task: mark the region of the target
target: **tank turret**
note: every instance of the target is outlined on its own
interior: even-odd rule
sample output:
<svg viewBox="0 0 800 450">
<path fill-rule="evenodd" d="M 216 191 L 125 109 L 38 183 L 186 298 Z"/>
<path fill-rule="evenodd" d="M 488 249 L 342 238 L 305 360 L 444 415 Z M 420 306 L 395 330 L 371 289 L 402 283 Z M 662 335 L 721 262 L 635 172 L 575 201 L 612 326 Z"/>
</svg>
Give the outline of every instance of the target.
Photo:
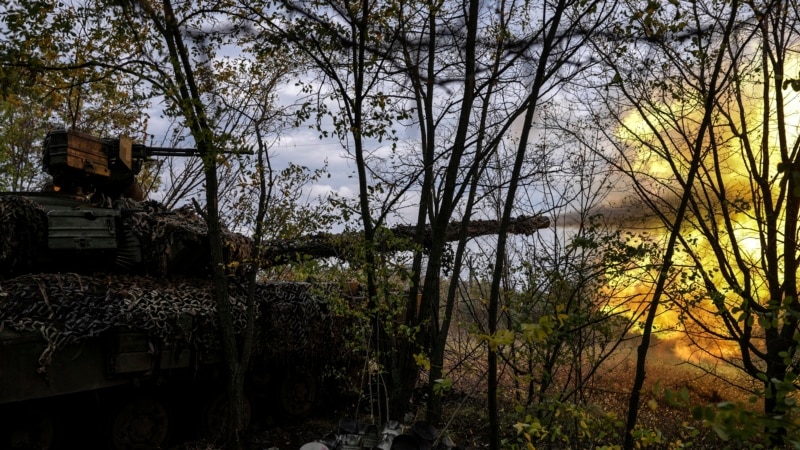
<svg viewBox="0 0 800 450">
<path fill-rule="evenodd" d="M 0 193 L 0 278 L 27 273 L 63 272 L 92 273 L 97 271 L 165 276 L 176 274 L 202 275 L 207 273 L 205 263 L 208 252 L 207 235 L 204 221 L 188 208 L 168 210 L 157 202 L 146 201 L 136 178 L 146 160 L 153 156 L 197 156 L 196 149 L 153 147 L 135 143 L 128 137 L 102 138 L 78 131 L 60 129 L 49 132 L 45 139 L 42 158 L 43 169 L 54 178 L 44 192 L 20 192 Z M 245 258 L 249 249 L 249 240 L 243 236 L 225 232 L 224 239 L 229 259 Z"/>
<path fill-rule="evenodd" d="M 43 169 L 53 177 L 52 189 L 59 192 L 81 196 L 88 195 L 105 196 L 113 200 L 124 196 L 138 200 L 144 200 L 143 193 L 135 181 L 135 177 L 141 170 L 144 161 L 151 156 L 198 156 L 197 149 L 190 148 L 152 147 L 135 143 L 127 135 L 116 138 L 101 138 L 85 133 L 73 130 L 58 129 L 49 132 L 45 139 L 43 153 Z"/>
<path fill-rule="evenodd" d="M 165 448 L 174 426 L 170 417 L 187 416 L 211 437 L 224 432 L 225 391 L 216 304 L 208 268 L 208 233 L 205 220 L 190 207 L 171 210 L 156 202 L 144 200 L 136 188 L 135 177 L 150 156 L 192 156 L 196 150 L 143 146 L 125 138 L 101 138 L 77 131 L 55 130 L 46 136 L 43 152 L 43 168 L 54 180 L 44 192 L 0 192 L 0 443 L 0 448 L 51 448 L 57 439 L 87 449 L 85 428 L 96 421 L 101 430 L 88 448 L 143 449 Z M 330 300 L 339 295 L 337 286 L 268 282 L 256 284 L 253 304 L 245 281 L 234 272 L 244 264 L 229 264 L 229 300 L 236 332 L 241 335 L 250 316 L 255 337 L 247 381 L 250 396 L 264 404 L 273 404 L 286 415 L 301 416 L 313 408 L 324 368 L 350 357 L 343 344 L 347 324 L 327 307 Z M 226 262 L 249 261 L 252 241 L 244 235 L 222 230 Z M 84 423 L 80 418 L 95 416 Z"/>
</svg>

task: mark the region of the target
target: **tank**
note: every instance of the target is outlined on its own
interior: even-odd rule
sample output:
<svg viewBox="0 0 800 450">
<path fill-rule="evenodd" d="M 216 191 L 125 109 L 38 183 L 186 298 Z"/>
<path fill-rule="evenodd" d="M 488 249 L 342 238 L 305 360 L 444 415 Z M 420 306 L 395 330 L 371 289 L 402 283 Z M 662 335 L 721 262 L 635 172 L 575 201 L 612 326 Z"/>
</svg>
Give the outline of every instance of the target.
<svg viewBox="0 0 800 450">
<path fill-rule="evenodd" d="M 0 193 L 0 448 L 51 448 L 55 443 L 77 439 L 86 448 L 144 449 L 165 447 L 172 438 L 199 427 L 212 437 L 224 431 L 225 387 L 215 305 L 208 267 L 208 240 L 204 221 L 189 209 L 168 210 L 156 202 L 144 200 L 134 180 L 143 160 L 152 155 L 192 155 L 194 150 L 145 147 L 125 138 L 105 139 L 74 131 L 56 130 L 46 137 L 42 166 L 54 179 L 44 192 Z M 307 415 L 317 402 L 322 374 L 326 366 L 338 366 L 349 354 L 343 345 L 347 321 L 330 312 L 329 299 L 344 295 L 337 286 L 302 283 L 261 283 L 256 286 L 255 343 L 245 392 L 253 405 L 277 405 L 283 418 Z M 242 330 L 246 321 L 246 283 L 233 272 L 229 288 L 236 330 Z M 223 238 L 227 261 L 240 261 L 250 256 L 249 238 L 226 231 Z M 94 430 L 90 440 L 80 432 L 86 429 Z"/>
</svg>

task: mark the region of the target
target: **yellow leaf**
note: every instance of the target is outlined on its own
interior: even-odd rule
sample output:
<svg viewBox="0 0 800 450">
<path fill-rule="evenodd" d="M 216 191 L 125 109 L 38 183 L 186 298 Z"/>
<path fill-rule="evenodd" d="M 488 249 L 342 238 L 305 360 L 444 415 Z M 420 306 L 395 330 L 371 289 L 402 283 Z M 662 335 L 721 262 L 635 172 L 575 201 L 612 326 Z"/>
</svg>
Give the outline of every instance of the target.
<svg viewBox="0 0 800 450">
<path fill-rule="evenodd" d="M 426 370 L 430 370 L 430 362 L 428 358 L 424 354 L 420 353 L 416 354 L 414 354 L 414 358 L 417 365 L 424 368 Z"/>
</svg>

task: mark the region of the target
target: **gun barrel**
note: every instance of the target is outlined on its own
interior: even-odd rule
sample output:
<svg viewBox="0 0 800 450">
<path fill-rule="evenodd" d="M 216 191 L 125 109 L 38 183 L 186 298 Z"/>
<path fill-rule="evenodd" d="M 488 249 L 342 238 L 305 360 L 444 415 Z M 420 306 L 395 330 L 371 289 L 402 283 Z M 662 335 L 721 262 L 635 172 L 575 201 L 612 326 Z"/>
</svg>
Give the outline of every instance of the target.
<svg viewBox="0 0 800 450">
<path fill-rule="evenodd" d="M 151 156 L 178 156 L 182 157 L 197 156 L 199 155 L 197 149 L 193 148 L 156 147 L 152 147 L 139 144 L 133 144 L 133 151 L 136 158 L 140 159 L 144 159 Z"/>
<path fill-rule="evenodd" d="M 199 154 L 197 149 L 193 148 L 181 148 L 159 147 L 146 147 L 146 152 L 148 156 L 186 156 L 184 157 L 193 156 L 198 156 Z"/>
<path fill-rule="evenodd" d="M 161 147 L 150 147 L 142 146 L 142 150 L 138 150 L 139 157 L 160 156 L 177 156 L 181 157 L 200 156 L 199 151 L 195 148 L 183 148 Z M 225 154 L 253 155 L 252 151 L 239 150 L 235 151 L 231 151 L 225 150 L 220 153 Z"/>
</svg>

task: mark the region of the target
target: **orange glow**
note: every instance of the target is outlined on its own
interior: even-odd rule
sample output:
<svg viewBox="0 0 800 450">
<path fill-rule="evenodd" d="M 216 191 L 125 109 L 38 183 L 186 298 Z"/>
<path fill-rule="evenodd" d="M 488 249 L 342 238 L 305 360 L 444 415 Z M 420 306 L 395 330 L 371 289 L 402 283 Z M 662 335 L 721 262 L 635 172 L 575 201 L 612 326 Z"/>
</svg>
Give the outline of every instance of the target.
<svg viewBox="0 0 800 450">
<path fill-rule="evenodd" d="M 673 99 L 660 105 L 658 114 L 645 115 L 629 114 L 617 132 L 617 139 L 626 146 L 631 170 L 650 179 L 650 189 L 660 194 L 667 204 L 676 205 L 681 191 L 675 176 L 686 177 L 694 138 L 703 114 L 700 103 Z M 711 153 L 705 154 L 698 179 L 694 186 L 697 192 L 700 186 L 707 190 L 725 188 L 728 200 L 736 197 L 749 203 L 754 202 L 751 192 L 750 174 L 742 141 L 735 136 L 723 115 L 715 115 L 714 142 L 718 150 L 716 161 Z M 659 338 L 675 340 L 674 353 L 683 359 L 698 362 L 707 358 L 700 349 L 717 356 L 734 357 L 740 353 L 732 342 L 718 340 L 691 323 L 682 320 L 680 311 L 670 304 L 669 297 L 664 297 L 655 323 Z M 736 129 L 742 131 L 746 125 L 757 160 L 762 133 L 768 132 L 769 179 L 776 179 L 780 160 L 779 129 L 773 112 L 769 116 L 770 122 L 766 128 L 761 125 L 764 115 L 763 84 L 759 79 L 744 79 L 740 96 L 744 110 L 742 114 L 732 101 L 728 107 Z M 739 252 L 755 282 L 752 291 L 762 304 L 767 304 L 766 280 L 761 270 L 762 248 L 757 220 L 752 207 L 728 215 L 733 225 L 730 233 L 723 230 L 718 233 L 717 240 L 723 246 L 726 258 L 732 258 L 735 250 Z M 655 285 L 656 269 L 632 268 L 623 275 L 610 276 L 608 288 L 619 300 L 618 305 L 628 304 L 632 315 L 645 310 Z M 740 300 L 719 273 L 712 270 L 720 265 L 705 235 L 696 228 L 695 219 L 690 216 L 684 222 L 683 236 L 708 272 L 711 282 L 721 293 L 728 308 L 736 307 Z M 669 292 L 682 292 L 684 302 L 689 295 L 701 295 L 691 307 L 692 314 L 712 329 L 725 333 L 723 324 L 714 313 L 715 307 L 702 280 L 677 276 L 670 283 Z M 800 135 L 800 96 L 790 89 L 783 91 L 787 125 L 785 134 L 790 147 Z M 673 267 L 694 267 L 695 263 L 686 251 L 678 251 L 673 259 Z M 800 60 L 787 61 L 785 74 L 800 74 Z M 733 264 L 733 275 L 741 283 L 744 276 Z M 667 232 L 662 229 L 656 240 L 664 243 L 667 238 Z M 770 108 L 774 111 L 775 90 L 773 86 Z M 711 138 L 705 137 L 705 147 L 710 147 Z M 782 229 L 784 220 L 781 216 L 778 226 Z M 719 211 L 709 211 L 713 215 L 718 215 Z M 665 155 L 663 142 L 668 147 Z M 652 262 L 643 260 L 643 266 Z"/>
</svg>

